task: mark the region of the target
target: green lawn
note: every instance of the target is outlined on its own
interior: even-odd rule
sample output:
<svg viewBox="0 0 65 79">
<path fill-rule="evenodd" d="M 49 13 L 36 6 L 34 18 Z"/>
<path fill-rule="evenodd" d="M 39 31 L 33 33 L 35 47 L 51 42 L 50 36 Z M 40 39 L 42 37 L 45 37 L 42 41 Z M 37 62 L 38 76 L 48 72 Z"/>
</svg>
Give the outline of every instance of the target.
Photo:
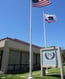
<svg viewBox="0 0 65 79">
<path fill-rule="evenodd" d="M 54 68 L 52 69 L 48 69 L 48 71 L 49 73 L 45 76 L 42 77 L 41 75 L 41 71 L 33 71 L 32 73 L 32 77 L 35 79 L 61 79 L 60 76 L 60 70 L 58 68 Z M 0 75 L 0 79 L 28 79 L 29 73 L 24 73 L 20 74 L 8 74 Z M 65 71 L 65 66 L 64 69 Z"/>
</svg>

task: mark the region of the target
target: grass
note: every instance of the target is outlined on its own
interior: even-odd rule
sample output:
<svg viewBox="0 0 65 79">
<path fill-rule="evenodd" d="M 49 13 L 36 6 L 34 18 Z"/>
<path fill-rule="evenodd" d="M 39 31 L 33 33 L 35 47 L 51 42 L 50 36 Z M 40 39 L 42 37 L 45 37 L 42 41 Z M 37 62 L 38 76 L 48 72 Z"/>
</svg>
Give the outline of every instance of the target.
<svg viewBox="0 0 65 79">
<path fill-rule="evenodd" d="M 38 71 L 33 71 L 32 73 L 32 77 L 35 79 L 61 79 L 60 74 L 60 69 L 58 68 L 54 68 L 52 69 L 48 69 L 48 73 L 49 72 L 46 76 L 41 76 L 41 71 L 40 70 Z M 20 74 L 6 74 L 0 75 L 0 79 L 28 79 L 29 73 L 24 73 Z M 65 71 L 65 66 L 64 69 Z"/>
</svg>

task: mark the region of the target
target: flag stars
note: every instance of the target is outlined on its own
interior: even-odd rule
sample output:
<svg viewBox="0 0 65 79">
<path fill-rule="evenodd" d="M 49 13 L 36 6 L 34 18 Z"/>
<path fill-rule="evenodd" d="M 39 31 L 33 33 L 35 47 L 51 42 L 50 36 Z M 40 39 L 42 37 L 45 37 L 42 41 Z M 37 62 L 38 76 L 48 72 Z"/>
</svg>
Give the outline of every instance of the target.
<svg viewBox="0 0 65 79">
<path fill-rule="evenodd" d="M 37 0 L 32 0 L 33 3 L 37 3 L 39 1 Z"/>
</svg>

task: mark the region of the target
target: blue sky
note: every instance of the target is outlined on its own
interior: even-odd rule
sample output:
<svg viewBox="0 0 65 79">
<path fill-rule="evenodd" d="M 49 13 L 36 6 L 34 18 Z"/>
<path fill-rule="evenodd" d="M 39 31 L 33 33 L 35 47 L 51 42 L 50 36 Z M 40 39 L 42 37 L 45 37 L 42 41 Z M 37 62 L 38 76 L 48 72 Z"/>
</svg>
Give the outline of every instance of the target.
<svg viewBox="0 0 65 79">
<path fill-rule="evenodd" d="M 32 7 L 32 44 L 33 44 L 43 47 L 45 46 L 44 41 L 44 33 L 43 18 L 43 10 L 44 10 L 46 14 L 52 14 L 56 15 L 57 19 L 57 22 L 51 23 L 44 22 L 46 23 L 46 32 L 47 46 L 59 46 L 63 48 L 65 48 L 65 34 L 64 36 L 65 32 L 65 15 L 64 17 L 65 13 L 65 0 L 61 1 L 63 0 L 49 0 L 53 3 L 45 7 L 40 8 Z M 30 33 L 30 0 L 0 0 L 0 39 L 7 37 L 15 38 L 28 42 L 30 42 L 30 38 L 29 40 L 30 36 L 29 37 Z"/>
</svg>

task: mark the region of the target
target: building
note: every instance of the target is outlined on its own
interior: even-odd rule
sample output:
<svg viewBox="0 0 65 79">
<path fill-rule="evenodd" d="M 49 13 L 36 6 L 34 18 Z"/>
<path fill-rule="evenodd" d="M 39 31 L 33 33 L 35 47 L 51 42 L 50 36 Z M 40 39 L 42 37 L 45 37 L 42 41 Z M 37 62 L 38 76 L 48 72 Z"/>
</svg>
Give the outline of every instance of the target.
<svg viewBox="0 0 65 79">
<path fill-rule="evenodd" d="M 0 42 L 0 71 L 4 72 L 2 73 L 13 72 L 24 72 L 29 70 L 29 43 L 27 43 L 23 41 L 17 39 L 13 39 L 8 37 L 7 38 L 1 39 Z M 32 70 L 40 69 L 40 48 L 42 47 L 35 46 L 37 45 L 32 45 Z"/>
</svg>

